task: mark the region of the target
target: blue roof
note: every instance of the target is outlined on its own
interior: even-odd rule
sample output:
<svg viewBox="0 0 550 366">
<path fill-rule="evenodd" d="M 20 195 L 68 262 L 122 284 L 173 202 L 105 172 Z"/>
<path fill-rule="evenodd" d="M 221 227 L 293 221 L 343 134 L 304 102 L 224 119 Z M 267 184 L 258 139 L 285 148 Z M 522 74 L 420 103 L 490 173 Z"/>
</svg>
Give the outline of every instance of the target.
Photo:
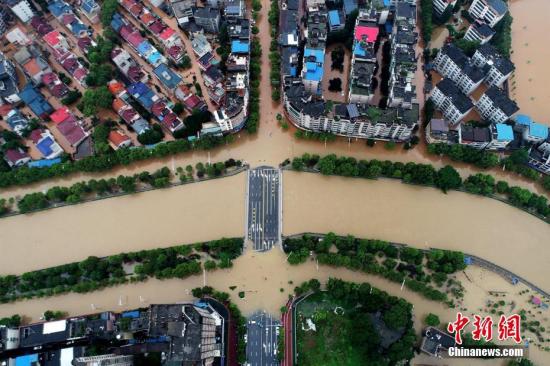
<svg viewBox="0 0 550 366">
<path fill-rule="evenodd" d="M 305 48 L 304 53 L 304 57 L 306 60 L 304 61 L 305 71 L 304 79 L 309 80 L 315 81 L 319 81 L 322 79 L 324 71 L 323 69 L 324 57 L 324 50 Z"/>
<path fill-rule="evenodd" d="M 56 18 L 59 17 L 65 13 L 72 13 L 72 9 L 68 4 L 64 3 L 61 1 L 56 1 L 47 6 L 50 11 Z"/>
<path fill-rule="evenodd" d="M 175 89 L 182 80 L 183 79 L 165 64 L 161 63 L 160 65 L 153 70 L 154 73 L 165 86 L 170 89 Z"/>
<path fill-rule="evenodd" d="M 360 42 L 355 42 L 354 48 L 353 53 L 354 51 L 354 55 L 359 56 L 365 57 L 366 56 L 366 52 L 364 48 L 362 46 Z"/>
<path fill-rule="evenodd" d="M 45 159 L 34 161 L 29 162 L 28 165 L 29 167 L 40 168 L 44 167 L 48 167 L 61 163 L 61 158 L 56 158 L 54 159 Z"/>
<path fill-rule="evenodd" d="M 290 68 L 290 75 L 294 77 L 298 76 L 297 75 L 297 68 L 293 66 L 293 67 Z"/>
<path fill-rule="evenodd" d="M 122 313 L 122 318 L 139 318 L 140 314 L 140 312 L 136 310 L 137 311 L 130 311 Z"/>
<path fill-rule="evenodd" d="M 497 139 L 501 141 L 510 141 L 514 139 L 512 127 L 509 125 L 498 123 L 500 124 L 496 124 L 497 135 Z"/>
<path fill-rule="evenodd" d="M 532 120 L 530 116 L 522 114 L 519 114 L 514 118 L 516 123 L 522 125 L 529 126 L 532 122 Z"/>
<path fill-rule="evenodd" d="M 15 360 L 15 366 L 32 366 L 33 361 L 34 362 L 38 362 L 38 354 L 31 354 L 33 355 L 28 355 L 17 357 Z"/>
<path fill-rule="evenodd" d="M 31 84 L 27 84 L 24 88 L 19 94 L 19 96 L 24 103 L 27 104 L 34 114 L 40 117 L 41 116 L 53 112 L 53 108 L 46 100 Z"/>
<path fill-rule="evenodd" d="M 72 30 L 73 34 L 78 35 L 82 32 L 87 31 L 88 29 L 84 24 L 78 21 L 73 21 L 75 22 L 71 23 L 71 32 Z"/>
<path fill-rule="evenodd" d="M 97 5 L 97 3 L 93 0 L 84 0 L 81 5 L 81 7 L 86 13 L 90 13 Z"/>
<path fill-rule="evenodd" d="M 111 27 L 117 32 L 119 32 L 120 28 L 122 27 L 124 23 L 120 14 L 119 13 L 115 13 L 113 16 L 111 23 Z"/>
<path fill-rule="evenodd" d="M 356 9 L 357 9 L 357 0 L 344 0 L 344 9 L 346 13 L 348 15 Z"/>
<path fill-rule="evenodd" d="M 249 51 L 249 43 L 241 40 L 233 40 L 231 46 L 231 52 L 234 53 L 248 53 Z"/>
<path fill-rule="evenodd" d="M 130 85 L 127 90 L 131 94 L 136 98 L 141 105 L 148 110 L 150 110 L 153 104 L 153 100 L 152 100 L 155 94 L 146 84 L 139 82 Z"/>
<path fill-rule="evenodd" d="M 393 29 L 393 24 L 389 21 L 388 21 L 384 24 L 386 32 L 389 34 L 391 34 Z"/>
<path fill-rule="evenodd" d="M 507 12 L 507 7 L 506 3 L 501 0 L 487 0 L 487 3 L 496 11 L 500 14 L 503 14 Z"/>
<path fill-rule="evenodd" d="M 337 10 L 330 10 L 329 13 L 329 21 L 332 26 L 336 26 L 341 24 L 339 14 Z"/>
<path fill-rule="evenodd" d="M 529 134 L 534 137 L 542 139 L 546 139 L 548 136 L 549 131 L 548 130 L 548 126 L 536 122 L 532 122 L 529 128 Z"/>
<path fill-rule="evenodd" d="M 149 62 L 152 64 L 156 64 L 162 57 L 162 55 L 157 51 L 153 51 L 147 58 L 148 62 Z"/>
<path fill-rule="evenodd" d="M 45 156 L 49 156 L 54 151 L 50 148 L 54 143 L 53 139 L 52 138 L 48 136 L 40 141 L 36 146 L 39 151 Z"/>
<path fill-rule="evenodd" d="M 143 56 L 147 54 L 153 47 L 149 42 L 145 40 L 139 44 L 137 48 L 139 53 Z"/>
</svg>

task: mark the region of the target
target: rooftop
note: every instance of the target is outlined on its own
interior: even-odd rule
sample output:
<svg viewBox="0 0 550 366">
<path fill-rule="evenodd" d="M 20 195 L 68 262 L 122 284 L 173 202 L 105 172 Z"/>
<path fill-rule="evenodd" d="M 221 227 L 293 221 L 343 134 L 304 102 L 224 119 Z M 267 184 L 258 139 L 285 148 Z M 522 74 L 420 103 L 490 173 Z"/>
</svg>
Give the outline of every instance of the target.
<svg viewBox="0 0 550 366">
<path fill-rule="evenodd" d="M 503 111 L 507 116 L 510 116 L 519 110 L 519 108 L 516 103 L 512 100 L 501 90 L 498 87 L 494 86 L 485 91 L 485 95 L 490 98 L 493 103 L 493 105 L 497 107 Z"/>
<path fill-rule="evenodd" d="M 458 89 L 458 88 L 449 78 L 443 78 L 435 87 L 440 90 L 446 97 L 451 99 L 454 106 L 462 113 L 466 112 L 473 107 L 472 101 Z"/>
<path fill-rule="evenodd" d="M 497 139 L 500 141 L 510 141 L 514 139 L 513 130 L 511 126 L 509 125 L 499 123 L 495 125 L 497 134 Z"/>
<path fill-rule="evenodd" d="M 165 64 L 161 63 L 160 65 L 153 70 L 154 73 L 164 86 L 171 90 L 175 89 L 180 82 L 181 84 L 182 78 Z"/>
</svg>

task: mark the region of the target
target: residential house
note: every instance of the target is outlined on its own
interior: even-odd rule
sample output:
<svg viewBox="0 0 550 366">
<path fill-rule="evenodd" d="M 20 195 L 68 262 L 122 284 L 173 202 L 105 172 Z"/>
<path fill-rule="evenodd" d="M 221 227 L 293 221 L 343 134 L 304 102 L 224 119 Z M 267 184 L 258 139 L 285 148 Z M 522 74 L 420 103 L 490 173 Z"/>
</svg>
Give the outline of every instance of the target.
<svg viewBox="0 0 550 366">
<path fill-rule="evenodd" d="M 31 25 L 41 37 L 53 31 L 54 30 L 52 26 L 42 17 L 37 16 L 33 18 L 32 19 L 30 23 Z"/>
<path fill-rule="evenodd" d="M 29 125 L 29 120 L 17 109 L 12 109 L 6 116 L 6 121 L 12 130 L 20 136 L 22 136 L 24 131 L 26 130 Z"/>
<path fill-rule="evenodd" d="M 19 94 L 20 99 L 25 103 L 38 118 L 43 119 L 47 119 L 53 111 L 53 107 L 49 104 L 42 94 L 30 83 L 28 83 Z"/>
<path fill-rule="evenodd" d="M 213 50 L 208 40 L 204 34 L 199 32 L 200 33 L 195 33 L 191 41 L 193 51 L 195 54 L 199 59 L 207 53 L 211 53 Z"/>
<path fill-rule="evenodd" d="M 174 92 L 178 85 L 182 82 L 182 78 L 170 68 L 165 64 L 161 64 L 152 71 L 156 77 L 162 84 L 165 88 L 173 92 Z"/>
<path fill-rule="evenodd" d="M 8 165 L 12 168 L 20 167 L 28 163 L 31 159 L 29 155 L 25 151 L 20 148 L 14 149 L 9 149 L 4 152 L 4 159 Z"/>
<path fill-rule="evenodd" d="M 24 23 L 28 23 L 35 15 L 33 8 L 28 0 L 5 0 L 5 3 L 18 18 Z"/>
<path fill-rule="evenodd" d="M 473 63 L 477 66 L 486 70 L 488 69 L 485 83 L 490 86 L 502 87 L 503 83 L 511 76 L 515 68 L 514 64 L 507 58 L 498 53 L 498 52 L 491 44 L 484 44 L 477 49 L 472 58 Z"/>
<path fill-rule="evenodd" d="M 328 13 L 329 24 L 329 28 L 331 32 L 343 30 L 345 26 L 345 13 L 341 10 L 329 10 Z"/>
<path fill-rule="evenodd" d="M 461 124 L 459 127 L 459 143 L 473 148 L 480 149 L 484 149 L 488 147 L 492 140 L 491 130 L 487 127 L 477 127 L 467 124 Z"/>
<path fill-rule="evenodd" d="M 224 14 L 229 23 L 245 17 L 246 11 L 245 4 L 244 0 L 225 0 Z"/>
<path fill-rule="evenodd" d="M 146 73 L 143 69 L 127 51 L 119 47 L 115 47 L 111 52 L 111 59 L 117 67 L 120 72 L 125 76 L 130 83 L 141 82 L 146 83 L 149 79 L 148 73 Z"/>
<path fill-rule="evenodd" d="M 99 5 L 95 0 L 83 0 L 80 7 L 80 11 L 84 14 L 89 21 L 94 24 L 98 23 L 100 20 L 101 7 Z"/>
<path fill-rule="evenodd" d="M 42 82 L 42 76 L 47 73 L 51 73 L 52 70 L 40 51 L 35 45 L 21 47 L 14 55 L 13 58 L 20 66 L 26 76 L 31 80 L 33 84 L 38 85 Z"/>
<path fill-rule="evenodd" d="M 196 3 L 194 0 L 170 0 L 170 6 L 175 16 L 179 26 L 182 27 L 189 23 L 190 20 L 193 16 L 193 9 Z"/>
<path fill-rule="evenodd" d="M 51 94 L 58 99 L 62 98 L 69 92 L 69 88 L 61 81 L 56 73 L 51 72 L 49 73 L 43 74 L 42 78 L 42 82 L 48 89 Z"/>
<path fill-rule="evenodd" d="M 49 116 L 50 118 L 58 130 L 72 147 L 77 148 L 90 134 L 84 130 L 80 121 L 71 113 L 67 107 L 61 107 Z"/>
<path fill-rule="evenodd" d="M 425 130 L 425 134 L 426 140 L 429 144 L 436 143 L 450 143 L 450 134 L 451 130 L 449 121 L 442 119 L 437 119 L 433 118 L 428 124 Z"/>
<path fill-rule="evenodd" d="M 486 22 L 489 26 L 494 27 L 504 16 L 507 12 L 508 8 L 506 4 L 503 0 L 473 0 L 473 1 L 468 10 L 468 13 L 474 18 L 482 20 Z"/>
<path fill-rule="evenodd" d="M 193 16 L 196 24 L 204 29 L 205 32 L 212 33 L 218 33 L 220 25 L 220 14 L 219 9 L 215 8 L 207 7 L 205 8 L 195 8 L 193 11 Z"/>
<path fill-rule="evenodd" d="M 472 109 L 474 105 L 470 99 L 460 91 L 456 85 L 449 79 L 445 78 L 438 83 L 434 88 L 430 97 L 438 110 L 442 111 L 443 115 L 451 122 L 453 126 L 459 124 L 462 120 Z"/>
<path fill-rule="evenodd" d="M 491 133 L 492 141 L 488 144 L 487 149 L 492 150 L 503 150 L 514 140 L 514 136 L 512 126 L 500 123 L 492 124 L 489 127 Z"/>
<path fill-rule="evenodd" d="M 432 327 L 428 327 L 423 333 L 423 337 L 420 349 L 423 352 L 435 357 L 441 357 L 443 351 L 445 351 L 452 347 L 456 346 L 455 338 L 447 333 L 436 328 Z"/>
<path fill-rule="evenodd" d="M 72 6 L 61 0 L 55 0 L 50 2 L 48 6 L 48 10 L 55 16 L 57 20 L 71 31 L 76 38 L 78 38 L 90 35 L 92 31 L 76 16 L 72 7 Z"/>
<path fill-rule="evenodd" d="M 324 63 L 325 49 L 315 49 L 307 47 L 304 50 L 304 57 L 302 75 L 304 86 L 309 93 L 320 95 L 322 92 L 322 81 L 324 73 Z"/>
<path fill-rule="evenodd" d="M 484 22 L 479 20 L 474 21 L 468 28 L 466 34 L 464 35 L 464 39 L 474 42 L 478 42 L 483 45 L 489 42 L 495 34 L 496 32 Z"/>
<path fill-rule="evenodd" d="M 13 28 L 13 29 L 6 33 L 6 38 L 9 42 L 18 46 L 19 47 L 30 45 L 32 42 L 31 40 L 26 33 L 27 32 L 18 25 L 17 26 Z M 1 36 L 1 31 L 0 34 Z"/>
<path fill-rule="evenodd" d="M 528 127 L 529 128 L 524 129 L 522 136 L 524 141 L 528 142 L 532 144 L 537 144 L 547 140 L 549 135 L 549 129 L 547 125 L 538 123 L 533 121 L 532 120 Z"/>
<path fill-rule="evenodd" d="M 0 52 L 0 105 L 5 103 L 12 104 L 18 103 L 20 100 L 19 94 L 18 83 L 19 79 L 14 65 L 11 61 L 6 58 L 2 52 Z"/>
<path fill-rule="evenodd" d="M 60 145 L 56 142 L 53 136 L 48 129 L 34 129 L 29 136 L 29 139 L 34 143 L 36 147 L 40 152 L 44 159 L 53 159 L 58 157 L 64 152 Z"/>
<path fill-rule="evenodd" d="M 109 145 L 115 150 L 122 148 L 128 147 L 132 145 L 132 142 L 130 138 L 120 130 L 114 130 L 109 132 L 108 139 Z"/>
<path fill-rule="evenodd" d="M 515 102 L 509 98 L 505 93 L 495 86 L 493 86 L 486 91 L 476 103 L 476 108 L 484 119 L 492 123 L 504 123 L 520 109 Z"/>
</svg>

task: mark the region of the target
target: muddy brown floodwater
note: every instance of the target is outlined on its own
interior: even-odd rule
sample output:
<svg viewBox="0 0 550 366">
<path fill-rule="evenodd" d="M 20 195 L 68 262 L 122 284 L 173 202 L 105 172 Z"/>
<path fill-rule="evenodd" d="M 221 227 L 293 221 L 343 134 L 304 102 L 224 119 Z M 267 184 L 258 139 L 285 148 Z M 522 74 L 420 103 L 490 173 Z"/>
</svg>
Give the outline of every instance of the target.
<svg viewBox="0 0 550 366">
<path fill-rule="evenodd" d="M 518 104 L 520 108 L 520 113 L 528 114 L 539 122 L 550 125 L 550 93 L 547 88 L 550 83 L 550 73 L 548 69 L 548 61 L 550 57 L 550 47 L 548 47 L 548 37 L 550 33 L 550 26 L 548 22 L 548 14 L 550 14 L 550 0 L 510 0 L 510 12 L 514 19 L 512 25 L 512 47 L 513 51 L 511 58 L 515 65 L 516 69 L 510 81 L 511 96 Z"/>
<path fill-rule="evenodd" d="M 222 237 L 238 237 L 243 235 L 245 215 L 244 210 L 245 183 L 246 175 L 241 173 L 235 176 L 165 189 L 112 198 L 39 212 L 29 215 L 20 215 L 0 220 L 0 232 L 1 239 L 0 274 L 23 272 L 81 260 L 91 255 L 104 256 L 117 253 L 170 246 L 198 241 L 218 239 Z"/>
</svg>

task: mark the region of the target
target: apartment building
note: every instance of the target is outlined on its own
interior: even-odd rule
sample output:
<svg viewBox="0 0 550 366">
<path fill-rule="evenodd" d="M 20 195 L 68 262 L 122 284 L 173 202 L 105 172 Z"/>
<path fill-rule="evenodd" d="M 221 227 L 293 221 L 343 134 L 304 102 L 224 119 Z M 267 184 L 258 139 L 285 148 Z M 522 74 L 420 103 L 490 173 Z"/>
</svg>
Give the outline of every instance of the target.
<svg viewBox="0 0 550 366">
<path fill-rule="evenodd" d="M 476 88 L 478 88 L 485 79 L 486 73 L 483 69 L 479 67 L 468 58 L 461 49 L 452 44 L 447 44 L 439 52 L 434 62 L 436 70 L 444 77 L 453 80 L 461 91 L 467 95 L 471 94 Z"/>
<path fill-rule="evenodd" d="M 486 74 L 485 83 L 490 86 L 502 87 L 503 83 L 509 78 L 515 69 L 514 64 L 507 58 L 503 56 L 490 44 L 484 44 L 478 48 L 472 57 L 472 61 L 476 66 L 484 69 Z"/>
<path fill-rule="evenodd" d="M 464 39 L 474 42 L 478 42 L 483 45 L 489 42 L 495 34 L 494 30 L 484 22 L 479 20 L 477 20 L 469 26 L 465 35 L 464 34 Z"/>
<path fill-rule="evenodd" d="M 485 21 L 490 27 L 494 27 L 504 16 L 507 12 L 508 8 L 506 4 L 503 0 L 473 0 L 468 12 L 473 18 Z"/>
<path fill-rule="evenodd" d="M 12 11 L 23 23 L 27 23 L 36 15 L 28 0 L 6 0 L 6 4 Z"/>
<path fill-rule="evenodd" d="M 491 87 L 486 91 L 476 103 L 476 108 L 484 119 L 492 123 L 504 123 L 518 111 L 519 109 L 517 105 L 513 100 L 509 99 L 507 95 L 497 87 Z"/>
<path fill-rule="evenodd" d="M 441 111 L 447 120 L 451 122 L 453 126 L 459 124 L 462 120 L 472 109 L 474 105 L 470 99 L 465 94 L 461 92 L 451 79 L 445 78 L 436 85 L 432 91 L 432 94 L 430 98 L 434 103 L 437 109 Z"/>
<path fill-rule="evenodd" d="M 441 16 L 448 8 L 453 9 L 453 8 L 458 0 L 433 0 L 433 8 L 437 16 Z"/>
</svg>

